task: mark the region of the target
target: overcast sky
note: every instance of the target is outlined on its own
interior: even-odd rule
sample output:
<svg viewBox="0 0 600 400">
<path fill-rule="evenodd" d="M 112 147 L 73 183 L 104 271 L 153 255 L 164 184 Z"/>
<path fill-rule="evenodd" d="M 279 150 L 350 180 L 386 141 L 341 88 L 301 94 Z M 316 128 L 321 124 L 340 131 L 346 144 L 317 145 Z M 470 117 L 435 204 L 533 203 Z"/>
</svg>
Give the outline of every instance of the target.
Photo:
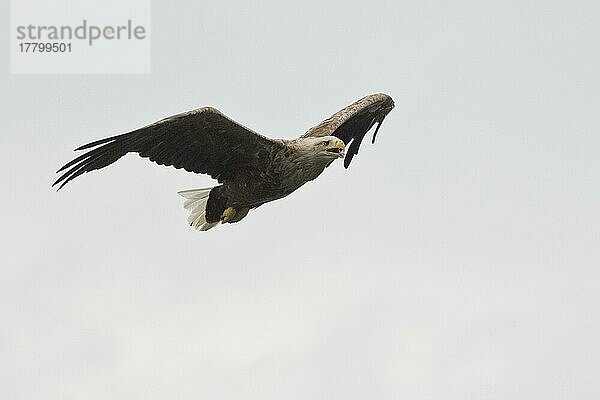
<svg viewBox="0 0 600 400">
<path fill-rule="evenodd" d="M 152 73 L 135 75 L 11 75 L 7 56 L 0 65 L 2 244 L 0 274 L 0 395 L 1 399 L 595 399 L 600 397 L 600 161 L 600 41 L 600 7 L 596 1 L 362 1 L 323 2 L 305 0 L 294 4 L 278 1 L 244 2 L 152 2 Z M 372 145 L 366 141 L 348 171 L 337 161 L 323 175 L 286 198 L 253 211 L 240 223 L 198 233 L 189 227 L 178 190 L 213 185 L 211 178 L 159 166 L 131 154 L 103 171 L 86 174 L 57 193 L 51 187 L 57 168 L 75 156 L 71 149 L 90 141 L 130 130 L 178 112 L 209 104 L 266 136 L 293 138 L 359 97 L 376 92 L 389 93 L 396 103 Z M 1 42 L 3 54 L 8 54 L 7 40 Z M 1 17 L 8 23 L 7 4 Z"/>
</svg>

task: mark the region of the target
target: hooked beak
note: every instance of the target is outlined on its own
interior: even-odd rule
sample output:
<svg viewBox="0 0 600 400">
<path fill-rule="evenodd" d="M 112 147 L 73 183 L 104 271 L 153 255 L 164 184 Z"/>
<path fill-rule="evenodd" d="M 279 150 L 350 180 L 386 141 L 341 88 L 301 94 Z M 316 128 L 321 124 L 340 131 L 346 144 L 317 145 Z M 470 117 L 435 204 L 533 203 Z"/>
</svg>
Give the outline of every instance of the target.
<svg viewBox="0 0 600 400">
<path fill-rule="evenodd" d="M 345 155 L 345 151 L 344 153 L 345 147 L 344 142 L 340 140 L 333 142 L 332 146 L 326 149 L 327 152 L 332 153 L 337 155 L 337 158 L 343 158 Z"/>
</svg>

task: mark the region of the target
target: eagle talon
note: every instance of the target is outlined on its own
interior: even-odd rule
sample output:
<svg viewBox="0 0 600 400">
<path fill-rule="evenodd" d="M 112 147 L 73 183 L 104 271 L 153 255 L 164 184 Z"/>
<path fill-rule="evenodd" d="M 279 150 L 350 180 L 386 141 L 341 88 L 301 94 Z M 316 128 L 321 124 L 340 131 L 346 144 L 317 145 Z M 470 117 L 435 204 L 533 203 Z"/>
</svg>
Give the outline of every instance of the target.
<svg viewBox="0 0 600 400">
<path fill-rule="evenodd" d="M 229 207 L 224 210 L 222 215 L 221 217 L 221 221 L 222 223 L 226 223 L 230 221 L 234 218 L 236 214 L 236 210 L 232 207 Z"/>
</svg>

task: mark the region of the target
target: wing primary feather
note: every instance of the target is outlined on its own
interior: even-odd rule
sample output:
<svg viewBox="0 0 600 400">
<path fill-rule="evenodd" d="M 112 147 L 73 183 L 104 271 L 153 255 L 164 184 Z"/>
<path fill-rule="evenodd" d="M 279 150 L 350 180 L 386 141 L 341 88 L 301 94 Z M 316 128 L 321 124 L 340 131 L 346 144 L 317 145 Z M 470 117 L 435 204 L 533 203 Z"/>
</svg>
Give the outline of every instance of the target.
<svg viewBox="0 0 600 400">
<path fill-rule="evenodd" d="M 379 122 L 378 120 L 378 124 L 374 132 L 372 139 L 372 144 L 376 143 L 375 142 L 376 136 L 383 121 L 383 117 Z"/>
<path fill-rule="evenodd" d="M 63 166 L 58 172 L 60 172 L 70 167 L 75 166 L 64 173 L 53 185 L 53 186 L 64 179 L 69 175 L 79 168 L 85 165 L 101 155 L 102 153 L 97 150 L 101 149 L 95 149 L 86 153 Z"/>
<path fill-rule="evenodd" d="M 83 160 L 90 157 L 91 156 L 91 152 L 88 152 L 74 159 L 63 166 L 58 170 L 56 171 L 57 173 L 61 172 L 66 169 L 77 163 L 78 163 Z"/>
<path fill-rule="evenodd" d="M 129 134 L 130 133 L 126 133 L 118 135 L 117 135 L 107 138 L 102 139 L 86 144 L 75 149 L 75 151 L 78 151 L 87 149 L 112 141 L 116 140 L 124 136 Z M 134 132 L 129 132 L 132 133 Z"/>
<path fill-rule="evenodd" d="M 57 190 L 59 190 L 72 180 L 84 173 L 99 169 L 111 164 L 125 155 L 128 151 L 126 145 L 130 144 L 132 139 L 128 138 L 121 140 L 114 140 L 105 144 L 100 147 L 91 150 L 66 165 L 61 170 L 72 167 L 57 179 L 52 186 L 62 183 Z"/>
<path fill-rule="evenodd" d="M 60 182 L 63 181 L 60 185 L 57 190 L 59 190 L 63 187 L 69 182 L 73 179 L 87 171 L 84 170 L 85 164 L 83 164 L 75 167 L 70 170 L 59 178 L 52 186 L 54 186 Z"/>
</svg>

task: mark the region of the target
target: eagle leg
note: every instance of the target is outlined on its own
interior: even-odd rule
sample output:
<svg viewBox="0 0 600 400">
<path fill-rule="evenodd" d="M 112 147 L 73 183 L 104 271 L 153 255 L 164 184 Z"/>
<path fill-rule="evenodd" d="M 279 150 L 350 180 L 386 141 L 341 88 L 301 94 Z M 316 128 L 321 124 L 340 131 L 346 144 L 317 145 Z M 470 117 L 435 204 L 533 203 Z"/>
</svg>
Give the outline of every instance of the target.
<svg viewBox="0 0 600 400">
<path fill-rule="evenodd" d="M 227 207 L 223 212 L 221 216 L 221 222 L 224 223 L 230 222 L 235 216 L 236 214 L 236 210 L 232 207 Z"/>
<path fill-rule="evenodd" d="M 233 223 L 238 222 L 244 218 L 249 212 L 250 208 L 246 207 L 240 208 L 241 209 L 236 209 L 232 207 L 227 207 L 224 211 L 221 217 L 221 223 Z"/>
<path fill-rule="evenodd" d="M 231 219 L 230 218 L 229 223 L 233 223 L 238 222 L 244 218 L 248 213 L 250 209 L 249 207 L 245 207 L 243 208 L 237 209 L 236 212 L 235 216 Z"/>
</svg>

